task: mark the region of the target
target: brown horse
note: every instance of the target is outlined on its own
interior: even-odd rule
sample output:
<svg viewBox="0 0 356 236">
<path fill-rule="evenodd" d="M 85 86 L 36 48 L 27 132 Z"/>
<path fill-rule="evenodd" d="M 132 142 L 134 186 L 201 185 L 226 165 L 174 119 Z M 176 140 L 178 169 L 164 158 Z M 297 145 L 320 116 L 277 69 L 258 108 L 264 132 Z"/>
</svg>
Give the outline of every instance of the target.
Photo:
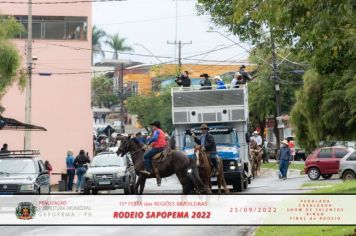
<svg viewBox="0 0 356 236">
<path fill-rule="evenodd" d="M 201 149 L 203 148 L 200 145 L 196 146 L 194 150 L 195 150 L 196 160 L 199 172 L 199 176 L 205 185 L 209 186 L 209 192 L 207 193 L 211 193 L 212 185 L 211 183 L 212 165 L 211 161 L 208 156 L 206 152 Z M 221 187 L 223 186 L 225 194 L 229 192 L 229 189 L 227 187 L 226 181 L 224 177 L 223 166 L 221 158 L 217 157 L 218 173 L 217 177 L 218 193 L 221 194 Z"/>
<path fill-rule="evenodd" d="M 253 178 L 257 177 L 260 173 L 260 169 L 262 160 L 262 148 L 259 147 L 256 142 L 252 141 L 250 144 L 250 151 L 251 161 L 250 159 L 252 166 L 252 174 Z"/>
<path fill-rule="evenodd" d="M 182 186 L 183 194 L 191 193 L 195 189 L 197 192 L 204 193 L 208 191 L 204 188 L 204 185 L 199 176 L 197 168 L 193 159 L 189 158 L 183 153 L 179 151 L 169 151 L 163 160 L 155 161 L 154 169 L 158 170 L 160 178 L 164 178 L 176 174 Z M 136 174 L 139 176 L 137 181 L 136 188 L 136 193 L 142 194 L 145 186 L 146 178 L 156 178 L 156 175 L 152 174 L 149 176 L 140 173 L 140 171 L 144 170 L 144 160 L 143 156 L 146 149 L 138 144 L 137 140 L 126 137 L 122 138 L 120 146 L 117 152 L 118 155 L 124 155 L 130 152 L 134 166 Z"/>
</svg>

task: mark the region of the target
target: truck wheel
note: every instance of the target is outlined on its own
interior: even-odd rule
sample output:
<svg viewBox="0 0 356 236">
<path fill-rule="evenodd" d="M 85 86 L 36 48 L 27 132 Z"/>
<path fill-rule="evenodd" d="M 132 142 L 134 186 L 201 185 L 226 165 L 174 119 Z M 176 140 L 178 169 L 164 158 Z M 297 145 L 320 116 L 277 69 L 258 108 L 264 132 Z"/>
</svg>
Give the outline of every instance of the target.
<svg viewBox="0 0 356 236">
<path fill-rule="evenodd" d="M 308 177 L 312 180 L 316 180 L 320 178 L 320 171 L 319 169 L 315 167 L 311 167 L 308 171 Z"/>
<path fill-rule="evenodd" d="M 233 184 L 233 190 L 236 192 L 242 192 L 244 187 L 243 175 L 241 174 L 239 178 L 237 178 L 235 182 Z"/>
<path fill-rule="evenodd" d="M 322 174 L 321 176 L 325 179 L 327 179 L 331 178 L 332 174 Z"/>
<path fill-rule="evenodd" d="M 344 181 L 353 180 L 355 179 L 355 173 L 353 171 L 349 170 L 348 170 L 344 172 L 342 176 L 342 177 Z"/>
<path fill-rule="evenodd" d="M 92 189 L 92 194 L 94 195 L 98 194 L 98 190 L 96 189 Z"/>
</svg>

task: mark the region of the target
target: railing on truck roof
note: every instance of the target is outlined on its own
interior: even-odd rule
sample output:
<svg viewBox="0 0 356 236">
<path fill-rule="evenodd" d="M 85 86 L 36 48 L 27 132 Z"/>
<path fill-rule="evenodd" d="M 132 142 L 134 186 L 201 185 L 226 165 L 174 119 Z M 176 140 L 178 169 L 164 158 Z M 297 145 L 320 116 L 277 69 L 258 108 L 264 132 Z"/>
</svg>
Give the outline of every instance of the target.
<svg viewBox="0 0 356 236">
<path fill-rule="evenodd" d="M 32 157 L 40 155 L 40 151 L 38 150 L 12 150 L 10 151 L 1 151 L 0 154 L 0 158 L 3 157 Z"/>
<path fill-rule="evenodd" d="M 235 88 L 229 85 L 226 85 L 227 89 L 218 89 L 214 87 L 211 89 L 205 89 L 204 87 L 198 86 L 172 88 L 172 112 L 173 124 L 184 124 L 207 123 L 212 123 L 235 122 L 246 121 L 248 117 L 247 90 L 246 85 L 242 85 L 238 88 Z"/>
<path fill-rule="evenodd" d="M 216 88 L 219 86 L 215 85 L 209 86 L 193 85 L 189 87 L 173 87 L 171 88 L 173 92 L 177 92 L 194 91 L 206 91 L 223 90 L 236 90 L 240 89 L 245 88 L 246 85 L 244 84 L 239 84 L 237 85 L 238 87 L 231 86 L 230 84 L 227 84 L 225 85 L 226 89 L 220 89 Z"/>
</svg>

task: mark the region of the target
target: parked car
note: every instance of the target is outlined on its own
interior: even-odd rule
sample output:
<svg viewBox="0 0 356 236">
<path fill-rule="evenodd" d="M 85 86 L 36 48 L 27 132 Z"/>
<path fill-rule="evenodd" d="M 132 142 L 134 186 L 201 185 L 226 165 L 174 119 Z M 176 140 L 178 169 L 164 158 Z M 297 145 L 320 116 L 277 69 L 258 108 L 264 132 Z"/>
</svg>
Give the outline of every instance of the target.
<svg viewBox="0 0 356 236">
<path fill-rule="evenodd" d="M 50 180 L 49 173 L 46 169 L 42 160 L 41 160 L 39 151 L 29 151 L 9 151 L 4 153 L 0 153 L 0 194 L 50 194 Z"/>
<path fill-rule="evenodd" d="M 340 163 L 341 158 L 342 158 L 350 151 L 345 147 L 338 147 L 335 146 L 331 147 L 327 147 L 319 148 L 313 151 L 307 158 L 305 162 L 305 166 L 304 168 L 305 174 L 308 174 L 308 177 L 312 180 L 317 180 L 321 176 L 325 179 L 329 179 L 334 174 L 338 174 Z"/>
<path fill-rule="evenodd" d="M 339 177 L 343 179 L 344 181 L 347 180 L 352 180 L 356 178 L 356 151 L 355 149 L 351 149 L 353 150 L 351 151 L 342 158 L 340 162 L 339 175 Z"/>
<path fill-rule="evenodd" d="M 96 194 L 101 190 L 107 190 L 124 189 L 124 193 L 127 194 L 135 193 L 136 180 L 136 176 L 133 164 L 130 157 L 128 155 L 122 156 L 117 156 L 117 154 L 113 152 L 102 152 L 94 157 L 85 175 L 85 184 L 84 193 L 89 195 L 90 191 L 94 194 Z"/>
</svg>

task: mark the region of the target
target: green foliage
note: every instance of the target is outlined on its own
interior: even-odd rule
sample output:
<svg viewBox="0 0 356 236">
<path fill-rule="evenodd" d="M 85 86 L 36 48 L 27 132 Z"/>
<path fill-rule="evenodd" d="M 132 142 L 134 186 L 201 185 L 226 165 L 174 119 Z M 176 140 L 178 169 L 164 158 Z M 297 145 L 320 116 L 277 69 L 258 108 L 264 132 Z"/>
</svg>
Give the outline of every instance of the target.
<svg viewBox="0 0 356 236">
<path fill-rule="evenodd" d="M 115 105 L 119 103 L 119 101 L 118 97 L 113 91 L 113 80 L 104 76 L 99 76 L 101 77 L 96 77 L 92 79 L 92 105 L 95 106 L 101 107 L 103 106 L 109 108 L 113 105 Z"/>
<path fill-rule="evenodd" d="M 272 0 L 268 1 L 252 0 L 198 0 L 198 8 L 201 13 L 209 12 L 214 22 L 219 25 L 223 26 L 243 40 L 252 42 L 252 44 L 258 44 L 265 39 L 265 30 L 271 30 L 278 46 L 287 46 L 294 55 L 308 62 L 309 70 L 304 77 L 304 86 L 297 96 L 297 102 L 292 111 L 292 121 L 298 141 L 303 146 L 310 150 L 321 140 L 336 139 L 343 140 L 356 139 L 356 86 L 355 78 L 356 58 L 356 26 L 356 6 L 353 0 L 338 0 L 312 1 L 308 0 L 296 1 L 288 1 Z"/>
<path fill-rule="evenodd" d="M 99 54 L 103 57 L 105 57 L 105 54 L 102 48 L 102 44 L 101 42 L 102 38 L 106 36 L 106 32 L 103 30 L 99 28 L 97 28 L 94 24 L 92 31 L 92 59 L 93 57 L 93 56 Z"/>
<path fill-rule="evenodd" d="M 165 91 L 159 94 L 152 93 L 148 95 L 139 95 L 132 97 L 128 98 L 127 107 L 129 112 L 138 116 L 138 122 L 142 125 L 147 129 L 150 123 L 156 120 L 160 121 L 163 129 L 168 132 L 172 130 L 171 104 L 171 95 L 169 91 Z"/>
<path fill-rule="evenodd" d="M 6 17 L 0 16 L 0 100 L 6 92 L 7 88 L 9 88 L 15 81 L 19 81 L 19 85 L 21 88 L 25 87 L 23 72 L 19 72 L 19 68 L 21 64 L 21 58 L 16 47 L 11 43 L 8 39 L 13 37 L 19 34 L 23 29 L 22 25 L 17 22 L 14 18 L 10 17 Z M 0 106 L 0 113 L 4 111 L 4 108 Z"/>
<path fill-rule="evenodd" d="M 114 50 L 113 59 L 118 59 L 118 52 L 121 51 L 132 51 L 133 49 L 129 46 L 125 45 L 126 38 L 120 38 L 119 34 L 117 32 L 116 34 L 106 36 L 109 38 L 104 42 Z"/>
</svg>

